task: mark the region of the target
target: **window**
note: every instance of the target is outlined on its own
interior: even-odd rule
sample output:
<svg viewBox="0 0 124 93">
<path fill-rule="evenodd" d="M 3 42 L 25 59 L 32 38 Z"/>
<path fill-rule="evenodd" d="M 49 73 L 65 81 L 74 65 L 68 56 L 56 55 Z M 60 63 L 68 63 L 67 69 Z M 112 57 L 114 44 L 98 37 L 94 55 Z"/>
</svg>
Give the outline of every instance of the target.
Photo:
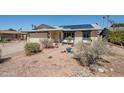
<svg viewBox="0 0 124 93">
<path fill-rule="evenodd" d="M 90 39 L 91 33 L 90 31 L 83 31 L 83 39 L 85 40 Z"/>
<path fill-rule="evenodd" d="M 74 32 L 64 32 L 64 39 L 65 39 L 70 36 L 73 38 L 74 38 Z"/>
</svg>

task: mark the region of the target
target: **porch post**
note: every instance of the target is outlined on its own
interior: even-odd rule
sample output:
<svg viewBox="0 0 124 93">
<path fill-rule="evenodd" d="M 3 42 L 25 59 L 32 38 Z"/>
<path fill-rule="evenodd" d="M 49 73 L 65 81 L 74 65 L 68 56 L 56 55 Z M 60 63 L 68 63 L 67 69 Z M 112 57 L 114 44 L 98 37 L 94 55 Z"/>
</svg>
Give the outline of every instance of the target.
<svg viewBox="0 0 124 93">
<path fill-rule="evenodd" d="M 62 30 L 61 33 L 61 43 L 63 39 L 63 35 L 64 35 Z"/>
</svg>

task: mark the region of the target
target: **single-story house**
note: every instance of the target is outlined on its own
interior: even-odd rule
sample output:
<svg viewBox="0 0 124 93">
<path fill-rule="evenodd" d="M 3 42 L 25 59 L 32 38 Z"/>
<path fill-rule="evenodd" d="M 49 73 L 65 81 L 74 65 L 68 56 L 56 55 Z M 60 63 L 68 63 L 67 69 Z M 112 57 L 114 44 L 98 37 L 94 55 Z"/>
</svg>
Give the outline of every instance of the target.
<svg viewBox="0 0 124 93">
<path fill-rule="evenodd" d="M 20 32 L 8 30 L 0 30 L 0 40 L 22 40 L 23 38 L 23 40 L 27 38 L 27 33 L 23 32 Z"/>
<path fill-rule="evenodd" d="M 124 29 L 124 27 L 110 27 L 109 30 L 112 31 L 120 30 L 123 31 Z"/>
<path fill-rule="evenodd" d="M 124 29 L 124 23 L 115 23 L 113 24 L 109 27 L 110 32 L 111 31 L 114 31 L 119 30 L 123 31 Z"/>
<path fill-rule="evenodd" d="M 62 42 L 66 40 L 68 36 L 69 37 L 71 36 L 73 38 L 73 42 L 76 43 L 82 40 L 83 41 L 89 40 L 90 39 L 92 40 L 97 38 L 98 32 L 102 30 L 102 28 L 97 24 L 88 24 L 76 25 L 72 25 L 56 26 L 51 26 L 44 24 L 40 24 L 42 25 L 37 26 L 35 29 L 26 31 L 28 33 L 27 38 L 28 42 L 40 42 L 40 40 L 47 38 L 53 39 L 56 42 Z"/>
</svg>

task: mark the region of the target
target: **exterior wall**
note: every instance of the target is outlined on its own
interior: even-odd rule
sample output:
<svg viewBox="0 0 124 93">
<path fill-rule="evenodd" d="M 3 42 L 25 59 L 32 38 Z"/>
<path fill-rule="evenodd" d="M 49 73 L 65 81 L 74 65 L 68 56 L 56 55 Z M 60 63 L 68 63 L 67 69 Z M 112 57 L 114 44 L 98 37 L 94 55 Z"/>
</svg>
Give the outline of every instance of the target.
<svg viewBox="0 0 124 93">
<path fill-rule="evenodd" d="M 75 38 L 74 42 L 75 44 L 79 42 L 79 41 L 83 41 L 83 32 L 82 31 L 78 32 L 80 31 L 76 32 L 75 30 Z M 96 40 L 97 38 L 97 31 L 91 31 L 91 37 L 89 37 L 93 40 Z"/>
<path fill-rule="evenodd" d="M 40 43 L 40 40 L 44 39 L 44 38 L 48 38 L 48 33 L 47 32 L 42 32 L 42 33 L 29 33 L 27 39 L 28 42 L 37 42 L 37 43 Z M 61 32 L 50 32 L 50 38 L 54 40 L 58 40 L 59 41 L 59 39 L 63 40 L 63 32 L 61 31 Z M 79 41 L 83 41 L 83 32 L 82 31 L 75 31 L 75 38 L 74 38 L 74 43 L 76 44 L 76 43 L 78 43 Z M 97 31 L 91 31 L 91 38 L 93 40 L 97 39 Z M 60 35 L 60 33 L 62 34 Z M 61 37 L 60 37 L 61 36 Z"/>
<path fill-rule="evenodd" d="M 27 37 L 27 41 L 30 42 L 35 42 L 40 43 L 40 40 L 47 38 L 48 38 L 48 34 L 47 32 L 44 32 L 40 33 L 29 33 Z M 58 39 L 60 39 L 59 35 L 60 36 L 59 34 L 60 32 L 53 31 L 55 32 L 51 31 L 53 32 L 49 32 L 50 34 L 50 38 L 54 40 L 55 41 L 59 41 L 57 42 L 61 41 Z"/>
<path fill-rule="evenodd" d="M 82 31 L 78 31 L 76 32 L 75 33 L 75 37 L 74 42 L 75 44 L 79 42 L 83 39 L 82 36 Z"/>
<path fill-rule="evenodd" d="M 46 32 L 44 33 L 31 33 L 29 34 L 31 38 L 47 38 L 47 33 Z"/>
<path fill-rule="evenodd" d="M 96 40 L 98 38 L 96 37 L 91 37 L 91 40 Z"/>
<path fill-rule="evenodd" d="M 47 33 L 29 33 L 27 39 L 28 42 L 33 42 L 40 43 L 40 39 L 41 40 L 45 38 L 49 38 L 47 36 Z"/>
<path fill-rule="evenodd" d="M 91 31 L 91 37 L 97 37 L 97 31 Z"/>
<path fill-rule="evenodd" d="M 91 38 L 92 40 L 96 40 L 97 38 L 97 31 L 91 31 Z"/>
</svg>

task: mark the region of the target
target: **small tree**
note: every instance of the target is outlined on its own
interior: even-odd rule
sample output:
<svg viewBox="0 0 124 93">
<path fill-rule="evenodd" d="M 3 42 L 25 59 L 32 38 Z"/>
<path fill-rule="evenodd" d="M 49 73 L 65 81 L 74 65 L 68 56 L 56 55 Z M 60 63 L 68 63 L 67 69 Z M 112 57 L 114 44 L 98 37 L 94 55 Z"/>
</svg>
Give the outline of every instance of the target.
<svg viewBox="0 0 124 93">
<path fill-rule="evenodd" d="M 70 36 L 66 38 L 67 42 L 70 43 L 72 43 L 70 42 L 74 39 Z"/>
</svg>

